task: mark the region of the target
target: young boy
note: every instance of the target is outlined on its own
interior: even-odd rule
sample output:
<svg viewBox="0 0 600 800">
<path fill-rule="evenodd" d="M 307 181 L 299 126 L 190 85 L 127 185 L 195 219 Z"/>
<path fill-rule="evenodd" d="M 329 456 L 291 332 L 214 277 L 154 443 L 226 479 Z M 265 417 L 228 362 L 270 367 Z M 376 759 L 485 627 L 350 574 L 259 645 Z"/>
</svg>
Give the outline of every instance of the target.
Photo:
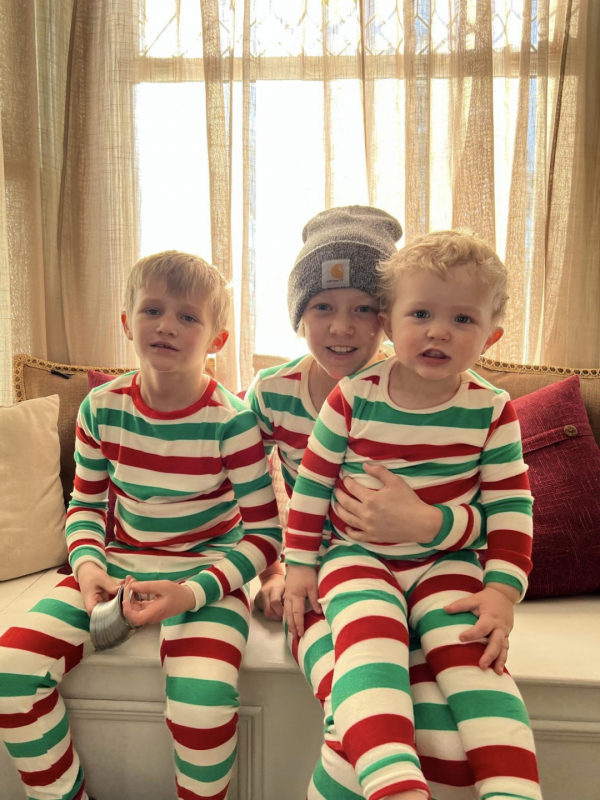
<svg viewBox="0 0 600 800">
<path fill-rule="evenodd" d="M 333 717 L 345 751 L 368 799 L 414 800 L 430 796 L 413 744 L 414 731 L 408 679 L 407 622 L 420 634 L 423 651 L 452 710 L 482 798 L 541 799 L 533 741 L 522 699 L 508 673 L 480 669 L 483 659 L 505 659 L 506 637 L 512 626 L 513 604 L 525 594 L 530 567 L 532 502 L 522 454 L 518 421 L 507 394 L 479 378 L 469 367 L 504 333 L 499 325 L 506 301 L 506 271 L 493 250 L 474 237 L 454 230 L 422 236 L 382 264 L 381 319 L 396 355 L 338 383 L 321 410 L 295 483 L 286 535 L 286 619 L 292 631 L 302 635 L 305 599 L 319 600 L 332 630 L 335 652 L 332 694 Z M 483 576 L 475 551 L 458 542 L 452 553 L 438 552 L 435 541 L 399 544 L 355 542 L 336 510 L 336 494 L 345 491 L 344 479 L 351 477 L 371 488 L 380 487 L 364 467 L 375 462 L 402 476 L 421 498 L 442 510 L 479 501 L 486 515 L 488 558 Z M 324 521 L 328 511 L 333 528 L 332 542 L 315 573 Z"/>
<path fill-rule="evenodd" d="M 141 367 L 92 391 L 81 404 L 77 424 L 75 484 L 67 518 L 66 532 L 73 574 L 27 614 L 21 627 L 9 629 L 0 639 L 0 729 L 9 751 L 16 762 L 29 797 L 80 800 L 88 797 L 57 684 L 81 659 L 89 642 L 89 615 L 97 602 L 110 598 L 125 580 L 125 613 L 134 624 L 161 623 L 160 654 L 166 675 L 167 723 L 174 740 L 178 798 L 225 800 L 236 753 L 238 671 L 248 635 L 249 605 L 245 584 L 278 558 L 281 536 L 268 465 L 253 412 L 203 372 L 207 354 L 220 351 L 227 339 L 228 287 L 217 270 L 196 256 L 170 251 L 141 259 L 130 272 L 122 321 L 125 333 L 134 345 Z M 105 524 L 109 484 L 118 496 L 115 513 L 116 541 L 105 547 Z M 135 591 L 149 594 L 152 599 L 128 602 Z"/>
</svg>

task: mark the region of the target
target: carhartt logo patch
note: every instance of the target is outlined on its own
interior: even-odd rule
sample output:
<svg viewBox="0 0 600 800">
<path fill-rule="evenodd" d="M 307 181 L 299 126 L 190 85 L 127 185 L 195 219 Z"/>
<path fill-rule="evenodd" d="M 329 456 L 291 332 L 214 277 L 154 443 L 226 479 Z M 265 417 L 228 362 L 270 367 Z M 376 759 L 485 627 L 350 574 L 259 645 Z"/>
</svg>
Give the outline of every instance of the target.
<svg viewBox="0 0 600 800">
<path fill-rule="evenodd" d="M 349 281 L 350 259 L 342 259 L 340 260 L 329 260 L 322 263 L 322 289 L 350 287 Z"/>
</svg>

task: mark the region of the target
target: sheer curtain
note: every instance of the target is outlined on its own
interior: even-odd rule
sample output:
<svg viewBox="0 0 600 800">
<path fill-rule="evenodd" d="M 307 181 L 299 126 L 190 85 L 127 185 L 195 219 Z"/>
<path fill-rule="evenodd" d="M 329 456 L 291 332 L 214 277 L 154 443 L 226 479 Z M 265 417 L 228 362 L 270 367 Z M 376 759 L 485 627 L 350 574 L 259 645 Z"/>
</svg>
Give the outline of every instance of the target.
<svg viewBox="0 0 600 800">
<path fill-rule="evenodd" d="M 166 247 L 193 250 L 214 262 L 234 285 L 230 346 L 218 360 L 218 377 L 230 388 L 249 383 L 254 351 L 289 356 L 302 349 L 289 330 L 284 288 L 307 219 L 325 207 L 366 202 L 385 208 L 403 221 L 406 241 L 422 231 L 454 225 L 472 227 L 496 247 L 510 269 L 511 300 L 505 336 L 491 354 L 502 360 L 593 367 L 600 364 L 600 253 L 599 62 L 600 8 L 593 0 L 285 0 L 114 0 L 109 4 L 66 0 L 0 1 L 0 402 L 10 402 L 11 353 L 22 351 L 61 362 L 113 365 L 133 364 L 133 355 L 119 329 L 120 303 L 127 272 L 137 257 Z"/>
</svg>

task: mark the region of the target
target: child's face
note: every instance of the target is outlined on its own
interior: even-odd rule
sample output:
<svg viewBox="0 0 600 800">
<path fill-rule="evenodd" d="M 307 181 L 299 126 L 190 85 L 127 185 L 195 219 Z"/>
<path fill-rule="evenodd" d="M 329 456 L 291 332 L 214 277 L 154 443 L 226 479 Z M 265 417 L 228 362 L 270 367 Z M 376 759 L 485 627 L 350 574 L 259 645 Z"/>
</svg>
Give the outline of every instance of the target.
<svg viewBox="0 0 600 800">
<path fill-rule="evenodd" d="M 386 334 L 392 341 L 399 362 L 422 378 L 435 381 L 454 376 L 473 366 L 479 356 L 501 337 L 503 330 L 494 324 L 491 290 L 474 273 L 471 264 L 450 267 L 446 281 L 431 271 L 417 269 L 409 270 L 400 277 L 397 289 L 397 298 L 390 310 L 381 316 Z"/>
<path fill-rule="evenodd" d="M 333 378 L 338 380 L 359 370 L 373 359 L 381 344 L 383 333 L 378 316 L 377 305 L 371 295 L 357 289 L 347 288 L 322 291 L 310 299 L 303 316 L 304 332 L 308 347 L 319 365 Z"/>
<path fill-rule="evenodd" d="M 158 372 L 177 372 L 193 370 L 202 371 L 207 354 L 217 352 L 222 348 L 228 337 L 227 331 L 214 332 L 210 313 L 207 308 L 203 293 L 199 291 L 189 297 L 171 295 L 163 280 L 153 280 L 138 290 L 131 315 L 122 314 L 122 321 L 126 336 L 133 342 L 135 350 L 142 364 Z"/>
</svg>

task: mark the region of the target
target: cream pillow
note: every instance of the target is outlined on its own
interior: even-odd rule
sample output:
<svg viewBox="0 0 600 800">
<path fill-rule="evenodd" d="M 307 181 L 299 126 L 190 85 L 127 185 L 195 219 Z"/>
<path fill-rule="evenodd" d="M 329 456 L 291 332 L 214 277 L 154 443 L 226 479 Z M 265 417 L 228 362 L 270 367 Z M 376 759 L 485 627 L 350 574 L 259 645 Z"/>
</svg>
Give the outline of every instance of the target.
<svg viewBox="0 0 600 800">
<path fill-rule="evenodd" d="M 7 580 L 63 564 L 67 554 L 65 535 L 65 507 L 59 474 L 60 466 L 60 446 L 57 427 L 59 408 L 59 396 L 54 395 L 25 401 L 9 407 L 0 407 L 0 484 L 2 501 L 0 505 L 0 580 Z"/>
</svg>

